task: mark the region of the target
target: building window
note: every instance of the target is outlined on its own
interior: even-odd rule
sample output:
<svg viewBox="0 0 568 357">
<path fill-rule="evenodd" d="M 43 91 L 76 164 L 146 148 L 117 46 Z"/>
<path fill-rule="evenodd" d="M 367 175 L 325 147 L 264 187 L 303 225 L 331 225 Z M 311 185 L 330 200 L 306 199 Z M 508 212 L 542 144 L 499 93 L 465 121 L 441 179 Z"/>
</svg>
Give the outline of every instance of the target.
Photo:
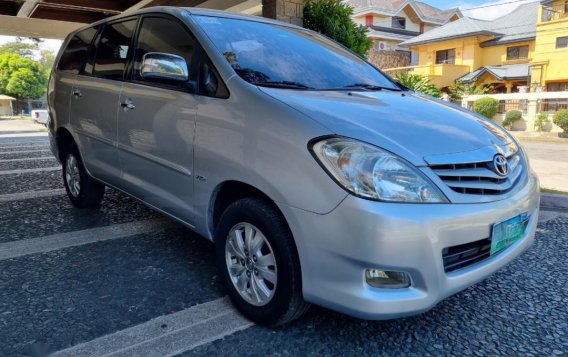
<svg viewBox="0 0 568 357">
<path fill-rule="evenodd" d="M 560 37 L 556 38 L 556 48 L 567 48 L 568 46 L 568 36 L 564 36 L 566 37 Z"/>
<path fill-rule="evenodd" d="M 449 50 L 436 51 L 436 64 L 455 64 L 455 49 L 447 49 Z"/>
<path fill-rule="evenodd" d="M 526 45 L 524 46 L 520 46 L 508 47 L 507 50 L 507 60 L 511 60 L 526 59 L 528 58 L 529 47 L 530 46 Z"/>
<path fill-rule="evenodd" d="M 568 91 L 568 82 L 558 82 L 554 83 L 548 83 L 546 87 L 546 90 L 549 92 L 555 92 Z"/>
<path fill-rule="evenodd" d="M 374 18 L 373 15 L 368 15 L 365 17 L 366 25 L 367 27 L 371 27 L 373 26 L 373 22 Z"/>
<path fill-rule="evenodd" d="M 406 27 L 406 19 L 403 17 L 392 17 L 392 25 L 391 27 L 395 29 L 405 29 Z"/>
</svg>

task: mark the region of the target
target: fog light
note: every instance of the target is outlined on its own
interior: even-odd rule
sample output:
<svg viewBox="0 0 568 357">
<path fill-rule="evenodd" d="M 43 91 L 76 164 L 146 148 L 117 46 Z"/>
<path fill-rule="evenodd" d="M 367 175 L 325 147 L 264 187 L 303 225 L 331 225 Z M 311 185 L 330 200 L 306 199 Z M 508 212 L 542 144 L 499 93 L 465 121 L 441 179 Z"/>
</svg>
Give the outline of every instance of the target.
<svg viewBox="0 0 568 357">
<path fill-rule="evenodd" d="M 370 286 L 378 288 L 389 288 L 391 289 L 406 288 L 410 286 L 410 278 L 408 274 L 403 272 L 387 271 L 380 270 L 374 269 L 367 269 L 365 272 L 366 281 Z"/>
</svg>

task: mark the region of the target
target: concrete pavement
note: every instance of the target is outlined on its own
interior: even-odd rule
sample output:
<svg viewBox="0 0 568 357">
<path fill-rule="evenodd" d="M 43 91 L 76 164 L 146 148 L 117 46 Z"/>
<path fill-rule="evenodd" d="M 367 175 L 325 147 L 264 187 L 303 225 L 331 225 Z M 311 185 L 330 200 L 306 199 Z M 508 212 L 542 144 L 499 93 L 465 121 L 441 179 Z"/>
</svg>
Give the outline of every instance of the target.
<svg viewBox="0 0 568 357">
<path fill-rule="evenodd" d="M 568 192 L 568 143 L 525 141 L 522 143 L 529 157 L 531 166 L 539 176 L 542 189 L 543 188 Z"/>
</svg>

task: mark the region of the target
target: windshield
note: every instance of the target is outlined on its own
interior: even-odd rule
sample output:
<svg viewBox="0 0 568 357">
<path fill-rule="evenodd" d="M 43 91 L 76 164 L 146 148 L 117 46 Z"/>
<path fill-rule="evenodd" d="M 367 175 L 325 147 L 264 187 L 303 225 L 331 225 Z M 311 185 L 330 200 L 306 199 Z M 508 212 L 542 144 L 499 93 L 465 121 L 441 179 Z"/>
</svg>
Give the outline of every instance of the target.
<svg viewBox="0 0 568 357">
<path fill-rule="evenodd" d="M 240 76 L 247 81 L 258 85 L 275 86 L 286 88 L 327 90 L 336 89 L 382 89 L 399 90 L 395 83 L 362 59 L 331 40 L 315 32 L 253 21 L 200 15 L 195 18 L 222 54 Z"/>
</svg>

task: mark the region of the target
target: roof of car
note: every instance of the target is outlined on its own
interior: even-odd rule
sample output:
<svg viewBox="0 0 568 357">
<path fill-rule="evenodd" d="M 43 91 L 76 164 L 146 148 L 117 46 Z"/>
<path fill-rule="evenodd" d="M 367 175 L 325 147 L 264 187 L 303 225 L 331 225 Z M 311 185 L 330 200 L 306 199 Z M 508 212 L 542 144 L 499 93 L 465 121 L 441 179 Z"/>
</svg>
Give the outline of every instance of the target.
<svg viewBox="0 0 568 357">
<path fill-rule="evenodd" d="M 105 23 L 107 22 L 138 15 L 152 13 L 162 13 L 180 16 L 181 17 L 184 12 L 194 15 L 229 18 L 252 21 L 290 27 L 300 29 L 304 29 L 301 27 L 293 24 L 262 17 L 225 11 L 191 7 L 161 6 L 157 6 L 155 7 L 150 7 L 130 12 L 122 13 L 93 23 L 82 27 L 75 31 L 74 33 L 95 25 Z"/>
</svg>

